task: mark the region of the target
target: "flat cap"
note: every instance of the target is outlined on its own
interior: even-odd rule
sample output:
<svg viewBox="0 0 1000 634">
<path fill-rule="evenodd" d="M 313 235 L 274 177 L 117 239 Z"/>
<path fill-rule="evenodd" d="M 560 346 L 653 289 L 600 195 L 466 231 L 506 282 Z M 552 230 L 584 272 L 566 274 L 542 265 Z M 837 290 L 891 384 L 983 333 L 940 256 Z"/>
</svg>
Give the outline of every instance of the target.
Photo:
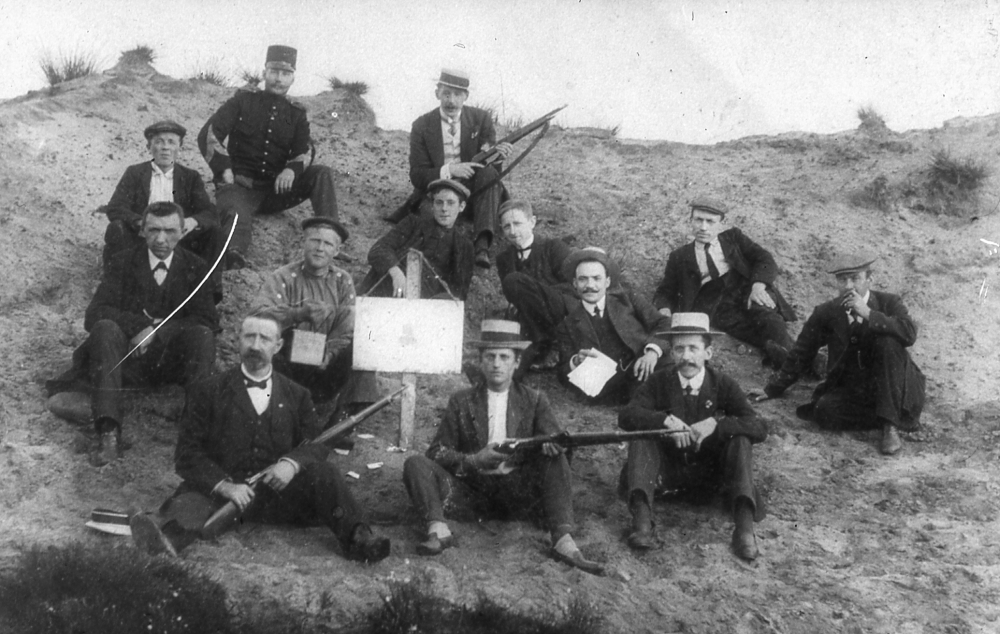
<svg viewBox="0 0 1000 634">
<path fill-rule="evenodd" d="M 439 85 L 443 85 L 467 91 L 469 90 L 470 80 L 468 73 L 460 70 L 452 69 L 442 69 L 440 76 L 437 82 Z"/>
<path fill-rule="evenodd" d="M 689 204 L 692 210 L 700 210 L 719 215 L 723 217 L 728 213 L 728 207 L 720 201 L 709 197 L 699 197 L 692 200 Z"/>
<path fill-rule="evenodd" d="M 427 191 L 430 195 L 441 189 L 450 189 L 458 194 L 463 201 L 467 201 L 471 194 L 468 188 L 456 180 L 448 179 L 438 179 L 428 184 Z"/>
<path fill-rule="evenodd" d="M 296 70 L 297 50 L 293 47 L 281 45 L 272 45 L 267 48 L 266 63 L 267 66 L 278 68 L 294 72 Z"/>
<path fill-rule="evenodd" d="M 300 224 L 303 231 L 316 227 L 324 227 L 333 229 L 340 237 L 342 242 L 346 242 L 349 236 L 347 229 L 340 223 L 328 217 L 320 216 L 315 216 L 306 219 Z"/>
<path fill-rule="evenodd" d="M 182 140 L 186 134 L 186 128 L 172 120 L 162 120 L 149 125 L 144 131 L 144 135 L 148 142 L 156 135 L 162 133 L 173 133 L 178 135 Z"/>
<path fill-rule="evenodd" d="M 866 251 L 844 254 L 834 259 L 828 271 L 831 274 L 835 275 L 868 270 L 871 266 L 878 258 L 876 254 Z"/>
</svg>

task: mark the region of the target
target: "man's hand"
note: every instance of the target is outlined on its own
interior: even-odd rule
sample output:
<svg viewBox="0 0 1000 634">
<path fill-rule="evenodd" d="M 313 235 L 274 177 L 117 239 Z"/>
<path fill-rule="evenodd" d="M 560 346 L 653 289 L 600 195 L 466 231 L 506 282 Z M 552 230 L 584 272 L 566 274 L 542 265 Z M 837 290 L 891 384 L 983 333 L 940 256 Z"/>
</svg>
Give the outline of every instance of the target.
<svg viewBox="0 0 1000 634">
<path fill-rule="evenodd" d="M 494 469 L 502 463 L 508 456 L 495 451 L 496 444 L 492 442 L 474 454 L 467 455 L 467 462 L 478 471 L 490 470 Z"/>
<path fill-rule="evenodd" d="M 841 298 L 841 305 L 846 309 L 865 320 L 870 319 L 871 310 L 861 295 L 859 295 L 855 289 L 851 289 Z"/>
<path fill-rule="evenodd" d="M 227 168 L 223 171 L 222 175 L 222 179 L 225 184 L 234 184 L 234 175 L 232 169 Z"/>
<path fill-rule="evenodd" d="M 453 179 L 469 179 L 473 177 L 475 172 L 475 169 L 483 167 L 483 164 L 470 162 L 453 163 L 449 165 L 449 171 Z"/>
<path fill-rule="evenodd" d="M 774 382 L 766 384 L 764 390 L 767 399 L 772 399 L 780 397 L 784 393 L 785 389 L 784 387 Z"/>
<path fill-rule="evenodd" d="M 747 308 L 749 309 L 752 303 L 757 303 L 757 304 L 771 309 L 775 308 L 776 304 L 767 292 L 766 285 L 760 282 L 755 282 L 752 286 L 747 302 Z"/>
<path fill-rule="evenodd" d="M 694 434 L 694 448 L 696 452 L 700 450 L 702 442 L 715 432 L 717 425 L 717 421 L 713 416 L 691 425 L 691 429 Z"/>
<path fill-rule="evenodd" d="M 665 307 L 663 308 L 658 309 L 659 314 L 660 314 L 667 317 L 671 317 L 672 313 L 672 312 L 669 308 Z"/>
<path fill-rule="evenodd" d="M 269 486 L 274 490 L 280 492 L 289 484 L 296 474 L 296 470 L 294 466 L 286 460 L 280 460 L 264 470 L 262 479 L 264 483 Z"/>
<path fill-rule="evenodd" d="M 512 144 L 508 142 L 504 142 L 497 144 L 493 149 L 500 155 L 500 160 L 504 161 L 508 160 L 513 153 L 514 148 Z"/>
<path fill-rule="evenodd" d="M 304 299 L 299 307 L 294 309 L 293 318 L 298 322 L 304 321 L 314 325 L 320 324 L 324 322 L 328 314 L 328 306 L 321 302 L 311 299 Z"/>
<path fill-rule="evenodd" d="M 393 287 L 393 292 L 392 297 L 397 297 L 401 298 L 404 297 L 406 282 L 406 276 L 398 266 L 394 266 L 388 271 L 391 278 Z"/>
<path fill-rule="evenodd" d="M 550 457 L 554 457 L 559 455 L 565 453 L 566 449 L 562 446 L 556 443 L 550 442 L 542 443 L 541 450 L 544 456 Z"/>
<path fill-rule="evenodd" d="M 146 327 L 131 339 L 130 342 L 133 347 L 139 346 L 135 353 L 139 356 L 144 354 L 149 346 L 155 338 L 155 334 L 147 339 L 145 338 L 154 330 L 154 326 L 151 325 Z"/>
<path fill-rule="evenodd" d="M 183 237 L 187 235 L 198 228 L 199 224 L 197 220 L 189 217 L 184 219 Z"/>
<path fill-rule="evenodd" d="M 274 184 L 274 189 L 275 193 L 280 194 L 286 193 L 291 191 L 295 176 L 294 171 L 289 168 L 285 168 L 276 178 Z"/>
<path fill-rule="evenodd" d="M 216 492 L 223 497 L 231 501 L 238 507 L 241 512 L 245 510 L 249 504 L 253 501 L 255 494 L 254 490 L 248 485 L 239 483 L 227 482 L 222 482 L 217 487 Z"/>
<path fill-rule="evenodd" d="M 574 369 L 583 363 L 587 357 L 598 358 L 600 353 L 595 349 L 591 348 L 592 349 L 582 349 L 570 359 L 571 369 Z"/>
<path fill-rule="evenodd" d="M 693 441 L 693 436 L 691 427 L 672 414 L 667 416 L 663 422 L 663 426 L 669 430 L 682 433 L 674 433 L 670 438 L 678 448 L 685 448 L 691 445 Z"/>
<path fill-rule="evenodd" d="M 635 362 L 634 367 L 634 373 L 637 379 L 641 382 L 645 381 L 653 372 L 660 356 L 654 350 L 647 350 L 642 357 Z"/>
</svg>

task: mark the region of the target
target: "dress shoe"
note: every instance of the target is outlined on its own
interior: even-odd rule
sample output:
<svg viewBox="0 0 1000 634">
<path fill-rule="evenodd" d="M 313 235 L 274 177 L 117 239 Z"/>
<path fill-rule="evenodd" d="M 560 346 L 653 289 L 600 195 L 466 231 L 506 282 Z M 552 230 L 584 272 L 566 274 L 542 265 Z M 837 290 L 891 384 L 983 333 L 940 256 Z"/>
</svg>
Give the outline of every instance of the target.
<svg viewBox="0 0 1000 634">
<path fill-rule="evenodd" d="M 177 557 L 177 551 L 168 538 L 161 530 L 153 518 L 143 512 L 132 516 L 129 522 L 133 541 L 139 550 L 151 556 L 166 554 L 172 557 Z"/>
<path fill-rule="evenodd" d="M 653 530 L 652 511 L 649 505 L 646 501 L 633 499 L 630 504 L 630 508 L 633 516 L 633 530 L 629 535 L 627 541 L 629 546 L 634 549 L 643 551 L 652 549 L 656 546 Z M 646 496 L 642 495 L 642 499 Z"/>
<path fill-rule="evenodd" d="M 879 451 L 885 455 L 893 455 L 897 453 L 901 450 L 902 446 L 901 440 L 894 425 L 887 424 L 882 426 L 882 435 L 879 444 Z"/>
<path fill-rule="evenodd" d="M 480 249 L 475 252 L 475 266 L 487 270 L 491 268 L 491 263 L 488 250 Z"/>
<path fill-rule="evenodd" d="M 741 558 L 748 561 L 754 561 L 759 555 L 759 551 L 757 547 L 755 535 L 752 530 L 746 531 L 742 531 L 735 529 L 732 536 L 732 547 L 735 553 Z"/>
<path fill-rule="evenodd" d="M 391 546 L 389 538 L 376 536 L 367 525 L 360 525 L 355 530 L 346 554 L 347 559 L 372 563 L 380 561 L 389 555 Z"/>
<path fill-rule="evenodd" d="M 586 572 L 600 577 L 604 571 L 604 565 L 597 562 L 586 559 L 580 550 L 576 550 L 567 555 L 560 552 L 553 548 L 550 552 L 552 557 L 556 560 L 562 562 Z"/>
<path fill-rule="evenodd" d="M 418 554 L 425 556 L 433 556 L 441 554 L 444 550 L 453 547 L 456 543 L 455 536 L 451 535 L 442 538 L 434 534 L 430 534 L 427 540 L 417 544 L 416 549 Z"/>
<path fill-rule="evenodd" d="M 636 528 L 629 534 L 627 541 L 629 547 L 635 550 L 646 551 L 655 548 L 655 538 L 653 532 L 652 525 Z"/>
<path fill-rule="evenodd" d="M 98 433 L 97 439 L 91 449 L 89 455 L 89 460 L 92 466 L 101 467 L 106 465 L 116 460 L 120 457 L 122 448 L 121 431 L 119 427 Z"/>
</svg>

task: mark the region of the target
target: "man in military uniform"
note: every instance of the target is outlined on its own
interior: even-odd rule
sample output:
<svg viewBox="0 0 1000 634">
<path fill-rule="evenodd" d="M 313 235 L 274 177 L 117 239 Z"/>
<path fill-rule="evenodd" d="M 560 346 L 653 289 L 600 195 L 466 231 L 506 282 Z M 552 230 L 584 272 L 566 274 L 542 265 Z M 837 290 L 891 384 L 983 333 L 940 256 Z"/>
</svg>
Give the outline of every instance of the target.
<svg viewBox="0 0 1000 634">
<path fill-rule="evenodd" d="M 290 208 L 309 198 L 315 215 L 338 219 L 333 170 L 327 166 L 312 165 L 310 131 L 305 107 L 285 96 L 295 79 L 297 50 L 287 46 L 269 46 L 263 77 L 265 86 L 263 91 L 241 89 L 211 116 L 198 135 L 199 148 L 212 170 L 217 187 L 216 199 L 222 216 L 228 223 L 233 215 L 239 219 L 229 250 L 229 267 L 238 268 L 246 265 L 246 256 L 252 241 L 252 216 L 256 213 L 273 213 Z"/>
<path fill-rule="evenodd" d="M 874 290 L 872 266 L 878 256 L 862 253 L 844 256 L 834 261 L 829 272 L 835 276 L 841 292 L 840 296 L 818 306 L 806 322 L 787 360 L 765 389 L 768 397 L 778 397 L 810 367 L 819 349 L 828 346 L 827 379 L 815 389 L 812 401 L 797 408 L 798 416 L 830 429 L 857 428 L 881 428 L 880 452 L 886 455 L 896 454 L 903 447 L 896 429 L 912 430 L 918 426 L 925 398 L 925 377 L 906 351 L 916 340 L 917 328 L 899 296 Z"/>
</svg>

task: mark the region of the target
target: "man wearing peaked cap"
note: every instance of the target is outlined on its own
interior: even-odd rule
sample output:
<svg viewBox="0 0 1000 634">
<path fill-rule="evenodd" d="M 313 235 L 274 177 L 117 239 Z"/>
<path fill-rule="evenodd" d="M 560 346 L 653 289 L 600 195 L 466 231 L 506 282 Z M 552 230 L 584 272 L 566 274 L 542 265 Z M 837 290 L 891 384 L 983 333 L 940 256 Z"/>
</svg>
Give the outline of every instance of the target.
<svg viewBox="0 0 1000 634">
<path fill-rule="evenodd" d="M 474 200 L 470 200 L 465 211 L 472 216 L 476 267 L 490 268 L 489 250 L 497 224 L 497 210 L 507 193 L 498 179 L 502 161 L 509 157 L 513 149 L 509 143 L 496 144 L 496 134 L 491 113 L 485 110 L 464 105 L 469 95 L 470 81 L 468 74 L 459 70 L 443 69 L 437 82 L 435 94 L 440 106 L 413 121 L 410 138 L 409 176 L 415 190 L 406 203 L 388 218 L 391 222 L 398 222 L 411 213 L 418 213 L 430 183 L 439 179 L 459 180 L 474 193 Z M 496 145 L 500 160 L 487 165 L 471 162 L 473 156 Z"/>
<path fill-rule="evenodd" d="M 589 357 L 597 357 L 599 351 L 618 363 L 617 372 L 594 399 L 599 402 L 617 403 L 626 401 L 637 386 L 662 367 L 666 341 L 658 332 L 667 330 L 670 320 L 661 314 L 647 301 L 621 285 L 619 267 L 603 249 L 591 246 L 570 252 L 563 264 L 563 276 L 572 282 L 578 298 L 569 308 L 566 316 L 557 329 L 561 378 L 568 383 L 568 375 Z"/>
<path fill-rule="evenodd" d="M 797 408 L 799 416 L 830 429 L 857 428 L 876 428 L 881 430 L 880 452 L 887 455 L 895 454 L 903 447 L 896 429 L 912 430 L 918 426 L 925 395 L 925 377 L 905 349 L 915 344 L 917 328 L 899 296 L 874 290 L 873 264 L 877 259 L 876 254 L 864 252 L 838 257 L 827 270 L 835 277 L 841 295 L 817 307 L 807 321 L 787 360 L 765 389 L 769 397 L 778 397 L 809 368 L 818 350 L 824 346 L 828 347 L 827 378 L 814 390 L 812 402 Z"/>
<path fill-rule="evenodd" d="M 181 245 L 210 264 L 217 258 L 224 244 L 217 210 L 210 200 L 201 175 L 195 170 L 186 167 L 177 160 L 187 130 L 183 126 L 173 120 L 162 120 L 145 127 L 144 134 L 151 159 L 128 167 L 119 181 L 109 202 L 103 209 L 109 221 L 105 234 L 105 244 L 102 257 L 105 272 L 111 264 L 114 255 L 144 242 L 141 230 L 143 212 L 149 204 L 162 201 L 178 203 L 184 211 L 184 225 Z M 215 301 L 222 299 L 221 272 L 213 280 Z"/>
<path fill-rule="evenodd" d="M 781 366 L 792 344 L 785 322 L 796 320 L 796 315 L 775 286 L 778 269 L 772 254 L 734 227 L 724 230 L 724 221 L 729 209 L 723 202 L 703 196 L 691 201 L 690 224 L 695 240 L 671 252 L 653 302 L 662 313 L 669 316 L 673 312 L 699 311 L 707 313 L 715 326 L 736 338 L 763 349 L 767 362 L 776 368 Z"/>
<path fill-rule="evenodd" d="M 540 452 L 518 457 L 496 452 L 497 445 L 503 441 L 558 433 L 562 429 L 545 395 L 516 381 L 514 375 L 521 353 L 531 343 L 521 337 L 519 323 L 505 320 L 485 320 L 482 324 L 481 339 L 472 343 L 479 351 L 479 365 L 486 382 L 452 395 L 435 437 L 425 456 L 412 456 L 404 463 L 404 481 L 411 500 L 427 526 L 427 539 L 416 547 L 421 555 L 436 555 L 455 545 L 455 538 L 445 520 L 445 513 L 467 508 L 479 517 L 486 515 L 521 515 L 541 510 L 551 535 L 552 545 L 551 554 L 555 559 L 594 574 L 600 574 L 603 566 L 583 557 L 571 534 L 573 523 L 571 470 L 564 450 L 556 444 L 545 442 Z"/>
<path fill-rule="evenodd" d="M 263 91 L 252 88 L 242 88 L 210 117 L 198 135 L 199 148 L 212 171 L 217 188 L 216 199 L 228 230 L 234 218 L 239 218 L 228 254 L 229 268 L 243 268 L 252 240 L 252 220 L 255 213 L 274 213 L 291 208 L 309 198 L 315 215 L 338 219 L 333 169 L 312 163 L 314 153 L 306 110 L 302 104 L 286 96 L 295 79 L 297 50 L 287 46 L 274 45 L 268 48 L 263 76 L 265 87 Z"/>
<path fill-rule="evenodd" d="M 712 336 L 719 334 L 710 330 L 708 315 L 701 313 L 673 313 L 669 331 L 660 334 L 668 337 L 673 369 L 655 374 L 637 390 L 630 402 L 619 414 L 619 427 L 629 431 L 666 428 L 678 432 L 667 440 L 639 440 L 629 442 L 628 461 L 621 474 L 634 524 L 628 542 L 633 549 L 646 550 L 654 547 L 652 503 L 656 489 L 712 494 L 720 484 L 729 501 L 735 524 L 732 540 L 733 550 L 742 558 L 751 560 L 759 556 L 752 524 L 764 517 L 763 501 L 753 481 L 752 444 L 767 439 L 767 423 L 758 417 L 735 381 L 707 363 L 712 357 Z"/>
</svg>

